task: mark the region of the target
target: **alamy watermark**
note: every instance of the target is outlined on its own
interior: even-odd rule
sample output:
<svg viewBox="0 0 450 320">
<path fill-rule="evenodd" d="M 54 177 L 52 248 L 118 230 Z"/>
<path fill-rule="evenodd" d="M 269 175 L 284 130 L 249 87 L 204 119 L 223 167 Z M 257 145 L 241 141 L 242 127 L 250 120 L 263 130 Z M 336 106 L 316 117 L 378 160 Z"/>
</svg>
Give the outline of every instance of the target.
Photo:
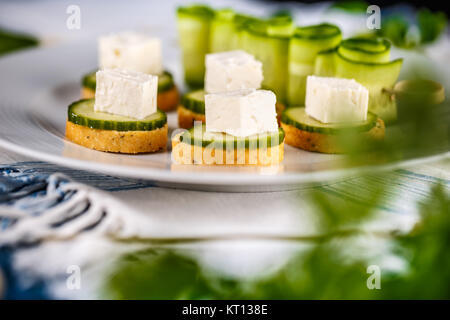
<svg viewBox="0 0 450 320">
<path fill-rule="evenodd" d="M 379 6 L 375 5 L 369 5 L 366 11 L 369 15 L 366 21 L 366 24 L 367 28 L 371 30 L 376 29 L 381 29 L 381 10 Z"/>
<path fill-rule="evenodd" d="M 72 290 L 80 290 L 81 288 L 81 268 L 77 265 L 71 265 L 67 267 L 66 272 L 69 275 L 66 280 L 66 285 L 67 289 Z"/>
<path fill-rule="evenodd" d="M 70 30 L 77 30 L 81 29 L 81 10 L 79 6 L 77 5 L 69 5 L 66 9 L 66 13 L 69 15 L 66 20 L 66 27 Z"/>
<path fill-rule="evenodd" d="M 369 267 L 368 265 L 366 272 L 371 275 L 367 278 L 366 284 L 368 289 L 371 290 L 377 289 L 377 290 L 381 289 L 381 268 L 377 265 L 370 265 Z"/>
</svg>

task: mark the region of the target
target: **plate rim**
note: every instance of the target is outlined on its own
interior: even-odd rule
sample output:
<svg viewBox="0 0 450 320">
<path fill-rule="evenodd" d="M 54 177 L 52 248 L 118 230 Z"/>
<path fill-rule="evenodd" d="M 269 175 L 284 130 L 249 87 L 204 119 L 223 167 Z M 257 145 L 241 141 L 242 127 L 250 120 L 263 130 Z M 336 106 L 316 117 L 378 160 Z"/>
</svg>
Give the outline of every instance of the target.
<svg viewBox="0 0 450 320">
<path fill-rule="evenodd" d="M 110 164 L 101 164 L 94 161 L 81 160 L 63 156 L 53 155 L 47 153 L 16 145 L 0 137 L 0 146 L 7 150 L 32 158 L 57 164 L 66 167 L 94 172 L 101 172 L 109 175 L 118 176 L 151 181 L 158 181 L 182 185 L 186 184 L 201 185 L 240 186 L 245 185 L 254 186 L 263 184 L 290 185 L 319 182 L 338 179 L 356 174 L 363 174 L 373 170 L 380 171 L 384 171 L 397 169 L 401 167 L 407 167 L 450 158 L 450 151 L 445 152 L 438 154 L 416 158 L 379 165 L 364 165 L 359 167 L 345 168 L 330 170 L 326 170 L 315 172 L 303 172 L 278 175 L 263 174 L 233 173 L 196 174 L 194 173 L 180 172 L 175 175 L 160 169 L 148 168 L 138 172 L 136 167 Z M 180 177 L 183 177 L 183 181 L 180 181 Z M 239 178 L 239 182 L 235 181 Z"/>
</svg>

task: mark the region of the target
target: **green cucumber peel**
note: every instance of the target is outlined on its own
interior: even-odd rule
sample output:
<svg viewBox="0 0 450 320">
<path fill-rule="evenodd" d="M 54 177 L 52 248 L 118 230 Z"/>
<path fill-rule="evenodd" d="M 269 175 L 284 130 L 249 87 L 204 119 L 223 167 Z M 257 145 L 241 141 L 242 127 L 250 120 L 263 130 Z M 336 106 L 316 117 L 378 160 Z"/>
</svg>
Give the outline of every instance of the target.
<svg viewBox="0 0 450 320">
<path fill-rule="evenodd" d="M 204 19 L 208 20 L 213 18 L 214 16 L 214 10 L 208 6 L 206 5 L 202 5 L 194 4 L 196 5 L 186 6 L 181 6 L 177 8 L 177 16 L 182 17 L 189 16 L 187 17 L 192 17 L 198 19 Z"/>
<path fill-rule="evenodd" d="M 366 121 L 356 123 L 328 124 L 318 121 L 306 114 L 304 107 L 292 107 L 294 108 L 289 108 L 284 111 L 281 117 L 281 122 L 285 124 L 293 126 L 300 130 L 317 133 L 331 135 L 337 135 L 352 132 L 366 132 L 375 127 L 378 119 L 376 115 L 370 112 L 368 113 Z"/>
<path fill-rule="evenodd" d="M 199 114 L 205 114 L 205 101 L 204 97 L 206 92 L 202 89 L 194 91 L 193 91 L 186 94 L 182 96 L 181 101 L 181 105 L 185 108 Z"/>
<path fill-rule="evenodd" d="M 390 53 L 391 43 L 387 39 L 381 38 L 360 38 L 359 37 L 347 39 L 342 41 L 337 51 L 344 57 L 351 60 L 362 62 L 373 63 L 390 62 Z"/>
<path fill-rule="evenodd" d="M 270 132 L 248 136 L 249 137 L 237 137 L 224 133 L 206 132 L 206 127 L 204 124 L 200 126 L 195 126 L 192 128 L 183 132 L 180 136 L 180 142 L 203 147 L 212 146 L 216 148 L 227 148 L 227 146 L 233 146 L 234 149 L 243 148 L 249 149 L 250 148 L 266 148 L 280 145 L 284 140 L 285 132 L 281 127 L 275 132 Z"/>
<path fill-rule="evenodd" d="M 151 131 L 163 127 L 167 122 L 167 118 L 165 113 L 159 110 L 155 113 L 143 119 L 138 120 L 132 118 L 100 112 L 95 112 L 94 107 L 95 99 L 84 99 L 72 103 L 68 108 L 68 121 L 73 123 L 79 125 L 93 129 L 123 131 Z"/>
<path fill-rule="evenodd" d="M 87 88 L 95 91 L 96 87 L 96 74 L 97 70 L 84 75 L 82 79 L 82 86 L 85 88 Z"/>
</svg>

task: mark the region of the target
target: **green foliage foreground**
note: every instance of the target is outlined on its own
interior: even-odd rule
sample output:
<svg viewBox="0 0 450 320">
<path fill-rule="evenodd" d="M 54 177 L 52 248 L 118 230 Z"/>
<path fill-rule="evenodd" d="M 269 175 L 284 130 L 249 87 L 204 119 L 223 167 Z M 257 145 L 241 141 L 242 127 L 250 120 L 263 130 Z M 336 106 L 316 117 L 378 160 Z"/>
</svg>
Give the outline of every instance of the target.
<svg viewBox="0 0 450 320">
<path fill-rule="evenodd" d="M 324 223 L 323 227 L 326 235 L 307 240 L 308 248 L 295 255 L 280 269 L 268 275 L 253 278 L 233 278 L 207 269 L 196 260 L 174 250 L 166 249 L 151 249 L 127 255 L 120 262 L 108 280 L 106 290 L 108 297 L 123 299 L 450 299 L 450 204 L 450 198 L 441 185 L 436 185 L 430 192 L 428 199 L 420 206 L 421 222 L 412 232 L 406 235 L 367 235 L 356 232 L 342 232 L 341 228 L 349 222 L 362 221 L 362 217 L 370 218 L 370 210 L 363 211 L 361 216 L 355 217 L 355 209 L 345 205 L 333 207 L 328 206 L 331 200 L 322 194 L 315 194 L 314 197 L 321 197 L 320 206 Z M 383 264 L 382 260 L 393 255 L 405 263 L 405 267 L 397 271 L 386 271 L 381 267 L 380 290 L 369 290 L 366 283 L 370 275 L 366 272 L 369 265 Z M 386 237 L 391 249 L 381 254 L 360 253 L 357 238 L 366 237 Z"/>
</svg>

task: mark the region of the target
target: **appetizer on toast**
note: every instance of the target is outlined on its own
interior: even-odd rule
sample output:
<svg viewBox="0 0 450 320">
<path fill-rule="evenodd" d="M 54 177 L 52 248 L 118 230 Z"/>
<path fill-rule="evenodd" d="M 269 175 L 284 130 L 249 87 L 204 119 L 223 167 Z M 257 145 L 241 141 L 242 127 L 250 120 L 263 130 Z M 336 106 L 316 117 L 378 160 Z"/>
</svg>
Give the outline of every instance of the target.
<svg viewBox="0 0 450 320">
<path fill-rule="evenodd" d="M 230 92 L 239 90 L 250 89 L 259 89 L 263 80 L 263 76 L 262 63 L 258 61 L 251 55 L 241 50 L 230 51 L 211 54 L 207 54 L 205 60 L 206 69 L 205 78 L 205 89 L 199 89 L 188 93 L 183 96 L 178 111 L 178 119 L 179 127 L 187 129 L 191 128 L 195 121 L 200 121 L 205 122 L 205 94 L 212 93 Z M 278 104 L 276 109 L 281 110 L 282 106 Z"/>
<path fill-rule="evenodd" d="M 282 114 L 281 125 L 286 135 L 286 143 L 305 150 L 326 153 L 344 153 L 349 151 L 344 138 L 348 135 L 361 141 L 379 140 L 384 138 L 385 128 L 384 121 L 374 114 L 368 111 L 369 92 L 366 88 L 352 79 L 333 78 L 308 76 L 306 90 L 306 107 L 297 107 L 289 108 Z"/>
<path fill-rule="evenodd" d="M 96 72 L 97 88 L 94 99 L 86 99 L 75 102 L 69 106 L 66 127 L 66 136 L 70 141 L 89 148 L 101 151 L 131 154 L 153 152 L 165 149 L 167 144 L 167 116 L 161 111 L 157 110 L 157 99 L 158 77 L 134 71 L 115 69 L 107 69 Z"/>
<path fill-rule="evenodd" d="M 158 108 L 164 111 L 170 111 L 175 109 L 179 102 L 179 93 L 172 76 L 171 73 L 163 69 L 161 43 L 159 39 L 149 37 L 145 35 L 133 32 L 123 32 L 121 33 L 100 37 L 99 41 L 98 52 L 100 69 L 107 68 L 117 68 L 141 72 L 158 76 L 158 91 L 157 102 Z M 82 80 L 82 98 L 94 98 L 96 89 L 96 72 L 94 71 L 84 76 Z"/>
<path fill-rule="evenodd" d="M 204 103 L 206 124 L 202 125 L 200 121 L 190 129 L 176 135 L 172 140 L 172 154 L 175 162 L 181 164 L 215 164 L 238 165 L 272 165 L 279 164 L 284 158 L 284 131 L 278 127 L 275 108 L 276 98 L 274 93 L 266 90 L 245 89 L 236 91 L 206 94 Z"/>
</svg>

